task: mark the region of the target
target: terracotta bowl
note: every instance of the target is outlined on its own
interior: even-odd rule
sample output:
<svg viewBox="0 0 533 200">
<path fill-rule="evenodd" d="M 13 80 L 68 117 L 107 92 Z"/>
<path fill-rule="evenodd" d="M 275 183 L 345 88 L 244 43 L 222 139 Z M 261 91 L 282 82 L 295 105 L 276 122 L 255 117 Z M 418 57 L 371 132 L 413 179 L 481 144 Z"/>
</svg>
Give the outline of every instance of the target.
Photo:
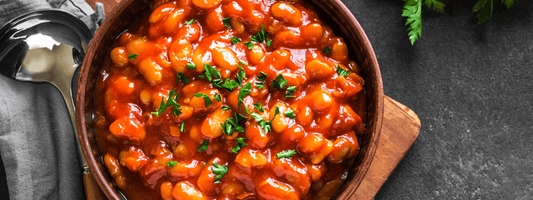
<svg viewBox="0 0 533 200">
<path fill-rule="evenodd" d="M 341 36 L 349 47 L 349 54 L 352 60 L 356 61 L 362 68 L 361 75 L 366 82 L 364 86 L 367 100 L 366 132 L 362 140 L 360 152 L 352 161 L 354 167 L 350 168 L 348 178 L 339 191 L 336 199 L 348 199 L 355 191 L 362 181 L 370 166 L 377 148 L 382 124 L 383 106 L 383 91 L 381 75 L 374 51 L 365 33 L 358 22 L 352 14 L 340 0 L 305 0 L 313 7 L 323 21 L 331 27 L 336 35 Z M 120 34 L 138 20 L 139 13 L 149 12 L 149 5 L 146 0 L 122 0 L 118 6 L 112 11 L 98 31 L 91 42 L 81 69 L 77 91 L 77 124 L 79 136 L 83 150 L 91 171 L 99 186 L 110 199 L 125 199 L 114 183 L 103 162 L 102 155 L 98 150 L 92 126 L 92 120 L 94 108 L 93 101 L 96 81 L 100 70 L 113 47 L 113 43 Z"/>
</svg>

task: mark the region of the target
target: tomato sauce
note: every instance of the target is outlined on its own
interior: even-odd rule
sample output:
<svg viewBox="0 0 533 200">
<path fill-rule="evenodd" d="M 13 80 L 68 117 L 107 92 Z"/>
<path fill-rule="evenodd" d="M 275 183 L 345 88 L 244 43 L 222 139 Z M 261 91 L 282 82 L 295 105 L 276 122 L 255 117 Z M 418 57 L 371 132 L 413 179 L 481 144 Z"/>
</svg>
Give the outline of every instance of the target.
<svg viewBox="0 0 533 200">
<path fill-rule="evenodd" d="M 151 5 L 149 14 L 139 15 L 140 21 L 120 36 L 109 55 L 109 62 L 100 72 L 95 99 L 97 109 L 95 123 L 97 142 L 105 164 L 117 186 L 128 199 L 326 199 L 334 196 L 346 177 L 349 158 L 355 157 L 359 151 L 358 137 L 364 134 L 365 98 L 363 89 L 364 81 L 359 75 L 361 68 L 349 58 L 347 45 L 341 37 L 337 37 L 309 6 L 298 0 L 283 1 L 273 0 L 155 0 Z"/>
</svg>

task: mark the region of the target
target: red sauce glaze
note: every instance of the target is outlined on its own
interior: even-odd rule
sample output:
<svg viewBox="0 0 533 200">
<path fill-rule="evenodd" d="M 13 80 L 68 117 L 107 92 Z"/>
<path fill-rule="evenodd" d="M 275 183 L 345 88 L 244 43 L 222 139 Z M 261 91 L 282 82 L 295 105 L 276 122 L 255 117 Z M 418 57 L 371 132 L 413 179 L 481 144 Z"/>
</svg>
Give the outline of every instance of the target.
<svg viewBox="0 0 533 200">
<path fill-rule="evenodd" d="M 359 151 L 358 136 L 364 135 L 365 98 L 363 88 L 364 81 L 359 75 L 360 67 L 348 57 L 348 49 L 342 38 L 336 36 L 327 25 L 320 21 L 316 13 L 301 1 L 255 0 L 159 0 L 152 3 L 150 14 L 140 18 L 139 23 L 120 36 L 110 54 L 109 61 L 100 72 L 95 99 L 97 109 L 95 122 L 97 143 L 104 154 L 104 162 L 115 182 L 128 199 L 322 199 L 334 196 L 346 177 L 347 160 L 357 155 Z M 295 151 L 294 155 L 286 157 L 276 155 L 287 150 Z M 225 86 L 216 80 L 235 82 L 235 88 Z M 246 117 L 233 124 L 234 129 L 228 128 L 238 114 Z M 168 104 L 171 91 L 179 94 L 172 97 L 176 104 Z M 170 106 L 158 113 L 160 106 L 166 104 Z M 263 33 L 267 40 L 262 40 L 257 33 Z"/>
</svg>

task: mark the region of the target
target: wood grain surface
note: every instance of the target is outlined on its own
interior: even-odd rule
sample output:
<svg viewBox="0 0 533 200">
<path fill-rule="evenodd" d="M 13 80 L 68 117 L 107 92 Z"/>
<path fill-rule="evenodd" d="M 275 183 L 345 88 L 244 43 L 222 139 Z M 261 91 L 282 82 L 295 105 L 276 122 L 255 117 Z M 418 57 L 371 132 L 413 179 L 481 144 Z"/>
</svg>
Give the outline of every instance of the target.
<svg viewBox="0 0 533 200">
<path fill-rule="evenodd" d="M 417 137 L 421 126 L 418 116 L 411 110 L 397 101 L 385 96 L 384 101 L 384 115 L 382 128 L 378 148 L 371 166 L 366 175 L 363 181 L 350 199 L 358 199 L 365 200 L 373 198 L 409 149 Z M 117 5 L 120 0 L 85 0 L 94 8 L 94 2 L 100 2 L 104 4 L 106 16 L 110 14 L 111 10 Z M 87 196 L 95 196 L 90 194 Z"/>
</svg>

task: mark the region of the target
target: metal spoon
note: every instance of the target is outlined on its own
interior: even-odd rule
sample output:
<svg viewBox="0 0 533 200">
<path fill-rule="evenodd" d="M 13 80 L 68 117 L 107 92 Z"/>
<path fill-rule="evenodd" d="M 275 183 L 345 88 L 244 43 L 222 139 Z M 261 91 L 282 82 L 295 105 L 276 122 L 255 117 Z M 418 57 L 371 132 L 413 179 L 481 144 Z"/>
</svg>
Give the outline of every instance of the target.
<svg viewBox="0 0 533 200">
<path fill-rule="evenodd" d="M 75 111 L 73 101 L 73 97 L 77 83 L 77 73 L 78 66 L 81 66 L 89 42 L 91 38 L 91 33 L 87 26 L 79 19 L 73 15 L 67 12 L 59 10 L 43 10 L 29 13 L 20 16 L 5 24 L 0 30 L 0 74 L 20 81 L 39 82 L 48 82 L 55 86 L 61 93 L 67 105 L 76 138 L 78 138 L 77 133 Z M 77 139 L 78 153 L 82 170 L 85 178 L 90 172 L 82 152 L 79 140 Z"/>
</svg>

